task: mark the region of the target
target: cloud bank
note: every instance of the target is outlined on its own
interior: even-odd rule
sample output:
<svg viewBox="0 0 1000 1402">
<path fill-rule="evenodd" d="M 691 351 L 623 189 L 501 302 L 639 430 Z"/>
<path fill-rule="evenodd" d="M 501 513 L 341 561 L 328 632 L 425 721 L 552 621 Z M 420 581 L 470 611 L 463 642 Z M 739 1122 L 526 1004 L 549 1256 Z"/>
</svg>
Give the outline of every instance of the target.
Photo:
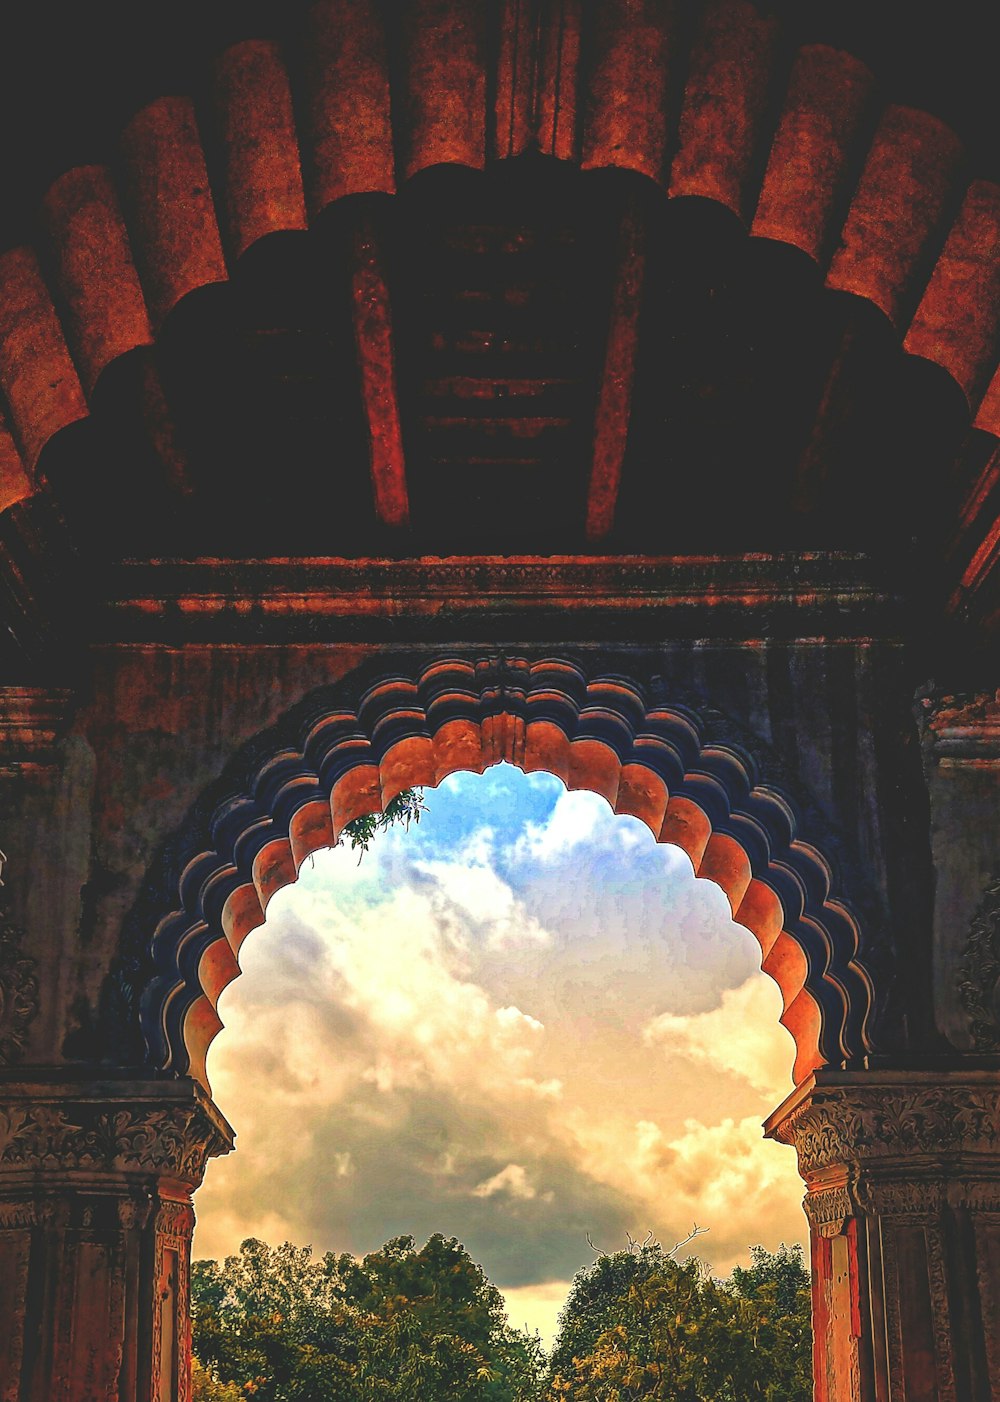
<svg viewBox="0 0 1000 1402">
<path fill-rule="evenodd" d="M 503 766 L 483 776 L 458 775 L 427 796 L 430 810 L 416 830 L 385 835 L 360 864 L 343 849 L 324 854 L 272 903 L 266 926 L 243 945 L 244 977 L 225 990 L 219 1010 L 227 1026 L 213 1046 L 209 1068 L 216 1100 L 239 1132 L 239 1154 L 212 1164 L 198 1199 L 197 1255 L 221 1256 L 248 1234 L 363 1254 L 397 1233 L 457 1235 L 507 1295 L 515 1324 L 530 1318 L 549 1334 L 573 1272 L 593 1259 L 586 1236 L 608 1251 L 650 1228 L 667 1245 L 687 1234 L 693 1220 L 711 1229 L 696 1247 L 722 1273 L 753 1243 L 802 1239 L 801 1188 L 790 1151 L 761 1139 L 760 1121 L 788 1089 L 793 1046 L 778 1022 L 781 997 L 756 967 L 756 942 L 731 921 L 723 893 L 694 877 L 684 854 L 658 847 L 641 824 L 614 816 L 603 800 Z"/>
</svg>

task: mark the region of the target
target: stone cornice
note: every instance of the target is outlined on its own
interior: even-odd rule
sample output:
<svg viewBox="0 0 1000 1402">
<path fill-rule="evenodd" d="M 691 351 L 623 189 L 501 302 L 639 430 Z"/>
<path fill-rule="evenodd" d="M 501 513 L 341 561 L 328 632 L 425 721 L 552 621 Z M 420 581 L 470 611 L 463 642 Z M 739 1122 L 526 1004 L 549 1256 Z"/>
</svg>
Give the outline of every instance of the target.
<svg viewBox="0 0 1000 1402">
<path fill-rule="evenodd" d="M 957 1069 L 953 1072 L 914 1070 L 854 1072 L 819 1071 L 794 1092 L 765 1122 L 765 1135 L 796 1147 L 800 1171 L 808 1186 L 827 1189 L 833 1174 L 848 1182 L 862 1174 L 877 1178 L 932 1177 L 946 1164 L 993 1176 L 1000 1174 L 1000 1072 Z"/>
<path fill-rule="evenodd" d="M 96 621 L 95 641 L 116 642 L 323 638 L 350 636 L 357 627 L 390 626 L 396 635 L 403 620 L 486 619 L 510 614 L 523 620 L 549 615 L 634 619 L 634 615 L 670 617 L 672 629 L 704 628 L 708 618 L 735 636 L 833 637 L 898 636 L 899 602 L 877 577 L 869 557 L 848 552 L 786 552 L 735 556 L 482 556 L 354 559 L 338 558 L 235 560 L 217 559 L 126 561 L 110 571 L 108 599 Z"/>
<path fill-rule="evenodd" d="M 194 1189 L 201 1182 L 208 1158 L 231 1151 L 234 1133 L 201 1087 L 187 1079 L 155 1081 L 95 1080 L 91 1082 L 17 1079 L 9 1074 L 0 1080 L 0 1192 L 6 1185 L 15 1188 L 25 1176 L 99 1174 L 169 1178 Z"/>
</svg>

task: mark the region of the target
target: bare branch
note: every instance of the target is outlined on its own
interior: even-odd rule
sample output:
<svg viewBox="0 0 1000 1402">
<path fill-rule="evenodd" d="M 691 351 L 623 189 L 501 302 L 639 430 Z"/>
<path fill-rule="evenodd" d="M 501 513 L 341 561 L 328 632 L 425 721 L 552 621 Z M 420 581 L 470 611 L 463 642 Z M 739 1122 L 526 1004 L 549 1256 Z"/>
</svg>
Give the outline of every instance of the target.
<svg viewBox="0 0 1000 1402">
<path fill-rule="evenodd" d="M 694 1222 L 691 1232 L 682 1240 L 676 1243 L 669 1251 L 665 1253 L 667 1257 L 672 1259 L 676 1253 L 696 1237 L 709 1231 L 709 1227 L 700 1227 Z"/>
</svg>

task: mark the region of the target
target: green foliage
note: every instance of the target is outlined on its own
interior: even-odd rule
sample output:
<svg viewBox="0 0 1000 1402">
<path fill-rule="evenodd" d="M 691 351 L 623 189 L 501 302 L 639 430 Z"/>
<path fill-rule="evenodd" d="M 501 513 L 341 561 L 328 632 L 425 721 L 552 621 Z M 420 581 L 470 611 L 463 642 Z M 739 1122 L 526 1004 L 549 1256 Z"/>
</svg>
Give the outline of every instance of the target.
<svg viewBox="0 0 1000 1402">
<path fill-rule="evenodd" d="M 800 1247 L 782 1247 L 774 1255 L 759 1247 L 752 1248 L 752 1267 L 735 1271 L 729 1283 L 716 1280 L 694 1256 L 681 1264 L 656 1244 L 600 1257 L 576 1277 L 562 1313 L 548 1379 L 547 1402 L 697 1402 L 809 1402 L 812 1396 L 809 1282 Z"/>
<path fill-rule="evenodd" d="M 751 1248 L 751 1267 L 736 1269 L 729 1281 L 717 1281 L 695 1257 L 680 1263 L 655 1243 L 600 1257 L 576 1276 L 560 1318 L 559 1337 L 548 1361 L 537 1336 L 511 1329 L 500 1294 L 457 1240 L 435 1235 L 419 1250 L 410 1236 L 396 1237 L 360 1261 L 347 1254 L 315 1258 L 310 1248 L 245 1241 L 236 1257 L 193 1263 L 191 1288 L 196 1369 L 193 1402 L 485 1402 L 811 1402 L 809 1282 L 800 1247 Z"/>
<path fill-rule="evenodd" d="M 192 1361 L 191 1402 L 243 1402 L 245 1395 L 234 1383 L 220 1381 L 201 1364 L 198 1358 L 194 1357 Z"/>
<path fill-rule="evenodd" d="M 418 1251 L 411 1237 L 397 1237 L 360 1262 L 348 1255 L 313 1258 L 311 1250 L 286 1244 L 274 1249 L 251 1239 L 223 1263 L 197 1261 L 191 1270 L 194 1352 L 213 1376 L 237 1387 L 236 1396 L 264 1402 L 408 1402 L 415 1397 L 471 1402 L 533 1402 L 539 1395 L 544 1358 L 539 1341 L 508 1326 L 501 1296 L 457 1240 L 435 1235 Z"/>
<path fill-rule="evenodd" d="M 378 832 L 385 830 L 398 823 L 408 830 L 411 822 L 419 823 L 421 814 L 428 810 L 424 800 L 424 792 L 422 788 L 403 790 L 392 799 L 381 813 L 366 814 L 352 820 L 344 826 L 341 837 L 348 839 L 352 850 L 360 848 L 362 857 Z"/>
</svg>

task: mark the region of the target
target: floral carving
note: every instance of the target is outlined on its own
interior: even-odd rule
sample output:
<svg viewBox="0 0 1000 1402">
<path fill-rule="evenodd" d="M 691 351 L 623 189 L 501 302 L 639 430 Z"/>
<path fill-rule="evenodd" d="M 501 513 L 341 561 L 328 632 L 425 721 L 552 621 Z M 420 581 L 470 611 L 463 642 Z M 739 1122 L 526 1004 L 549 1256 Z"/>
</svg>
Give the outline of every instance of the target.
<svg viewBox="0 0 1000 1402">
<path fill-rule="evenodd" d="M 1000 1155 L 1000 1083 L 965 1084 L 948 1082 L 885 1085 L 873 1077 L 869 1084 L 817 1086 L 810 1097 L 775 1128 L 774 1136 L 797 1147 L 800 1171 L 806 1179 L 834 1165 L 906 1160 L 922 1155 L 936 1156 L 956 1152 Z"/>
<path fill-rule="evenodd" d="M 208 1157 L 229 1151 L 231 1144 L 216 1122 L 199 1105 L 163 1105 L 139 1102 L 112 1108 L 80 1101 L 70 1105 L 36 1105 L 0 1110 L 0 1167 L 34 1170 L 85 1169 L 164 1175 L 195 1185 L 201 1182 Z"/>
<path fill-rule="evenodd" d="M 970 926 L 958 988 L 961 1000 L 969 1019 L 969 1030 L 977 1051 L 1000 1051 L 1000 910 L 1000 872 L 997 872 L 987 888 Z"/>
<path fill-rule="evenodd" d="M 850 1191 L 846 1184 L 811 1192 L 807 1195 L 803 1205 L 810 1223 L 820 1236 L 831 1237 L 839 1235 L 843 1230 L 845 1221 L 854 1214 L 855 1210 Z"/>
<path fill-rule="evenodd" d="M 22 952 L 23 933 L 0 914 L 0 1065 L 12 1064 L 19 1060 L 24 1052 L 28 1030 L 39 1009 L 39 986 L 36 973 L 37 961 Z"/>
</svg>

